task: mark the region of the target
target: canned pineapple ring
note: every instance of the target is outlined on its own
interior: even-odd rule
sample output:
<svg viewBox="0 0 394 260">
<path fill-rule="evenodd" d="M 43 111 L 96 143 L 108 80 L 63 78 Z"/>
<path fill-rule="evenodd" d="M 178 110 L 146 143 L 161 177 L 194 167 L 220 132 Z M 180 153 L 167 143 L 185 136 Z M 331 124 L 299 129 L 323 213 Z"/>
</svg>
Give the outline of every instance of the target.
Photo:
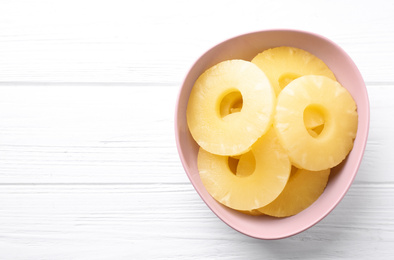
<svg viewBox="0 0 394 260">
<path fill-rule="evenodd" d="M 287 85 L 280 93 L 277 100 L 276 113 L 274 119 L 274 124 L 279 140 L 288 153 L 291 161 L 296 167 L 313 171 L 318 171 L 334 167 L 343 161 L 352 148 L 354 139 L 357 131 L 358 117 L 356 104 L 349 92 L 336 81 L 324 76 L 309 75 L 298 78 Z M 321 114 L 324 120 L 324 125 L 322 130 L 315 135 L 310 133 L 305 124 L 304 116 L 308 110 L 314 111 L 318 114 Z"/>
<path fill-rule="evenodd" d="M 199 146 L 211 153 L 222 155 L 234 155 L 241 154 L 248 150 L 257 139 L 267 132 L 272 123 L 275 106 L 276 98 L 274 91 L 266 75 L 255 65 L 249 61 L 239 60 L 228 60 L 220 63 L 206 70 L 196 81 L 190 94 L 186 113 L 188 126 L 192 136 Z M 223 117 L 223 113 L 221 113 L 221 102 L 232 93 L 239 93 L 242 97 L 242 108 L 238 107 L 237 112 L 229 114 Z"/>
</svg>

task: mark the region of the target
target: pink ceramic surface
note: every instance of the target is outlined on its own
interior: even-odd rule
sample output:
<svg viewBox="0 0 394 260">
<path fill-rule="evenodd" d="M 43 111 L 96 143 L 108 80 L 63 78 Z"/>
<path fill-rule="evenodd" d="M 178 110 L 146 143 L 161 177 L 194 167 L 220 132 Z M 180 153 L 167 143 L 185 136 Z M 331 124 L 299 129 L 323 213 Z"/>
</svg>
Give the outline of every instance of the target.
<svg viewBox="0 0 394 260">
<path fill-rule="evenodd" d="M 246 34 L 229 39 L 213 47 L 200 57 L 191 68 L 184 81 L 180 91 L 176 106 L 175 123 L 175 131 L 177 146 L 180 158 L 187 175 L 195 189 L 211 210 L 223 221 L 231 227 L 240 232 L 249 236 L 262 239 L 278 239 L 294 235 L 311 227 L 329 214 L 342 199 L 350 187 L 356 175 L 364 153 L 369 129 L 369 103 L 365 84 L 361 75 L 353 61 L 338 45 L 323 37 L 312 33 L 293 30 L 266 30 Z M 198 146 L 192 138 L 188 129 L 186 119 L 186 109 L 189 96 L 195 81 L 200 74 L 210 67 L 224 60 L 237 59 L 251 60 L 256 54 L 268 48 L 277 46 L 291 46 L 300 48 L 310 52 L 324 61 L 334 73 L 338 80 L 351 94 L 357 103 L 359 117 L 358 130 L 353 149 L 345 161 L 332 171 L 328 184 L 324 192 L 317 201 L 308 208 L 297 215 L 285 218 L 276 218 L 265 216 L 251 216 L 240 213 L 223 206 L 212 198 L 205 189 L 200 179 L 197 167 L 197 158 Z"/>
</svg>

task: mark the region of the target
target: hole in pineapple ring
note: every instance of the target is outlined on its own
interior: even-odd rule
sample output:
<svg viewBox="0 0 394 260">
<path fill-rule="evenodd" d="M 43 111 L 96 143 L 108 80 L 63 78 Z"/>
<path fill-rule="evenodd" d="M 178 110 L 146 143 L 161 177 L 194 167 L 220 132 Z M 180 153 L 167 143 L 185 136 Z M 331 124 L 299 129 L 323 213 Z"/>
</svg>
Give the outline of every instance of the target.
<svg viewBox="0 0 394 260">
<path fill-rule="evenodd" d="M 239 157 L 235 157 L 229 156 L 228 159 L 228 165 L 231 171 L 235 176 L 237 172 L 237 168 L 239 161 Z"/>
<path fill-rule="evenodd" d="M 294 73 L 289 72 L 281 75 L 278 80 L 279 85 L 281 89 L 285 88 L 290 82 L 300 77 L 301 75 Z"/>
<path fill-rule="evenodd" d="M 242 109 L 243 104 L 243 100 L 241 92 L 238 90 L 234 90 L 225 95 L 221 101 L 220 102 L 220 114 L 221 118 L 233 113 L 240 112 Z"/>
<path fill-rule="evenodd" d="M 256 166 L 256 162 L 255 157 L 252 151 L 250 151 L 246 153 L 239 156 L 233 157 L 228 157 L 228 164 L 230 169 L 232 173 L 238 177 L 246 177 L 251 175 L 254 173 Z"/>
<path fill-rule="evenodd" d="M 325 117 L 324 109 L 321 105 L 311 104 L 306 107 L 303 113 L 304 126 L 310 135 L 315 138 L 319 137 L 322 132 L 324 129 L 326 120 Z"/>
</svg>

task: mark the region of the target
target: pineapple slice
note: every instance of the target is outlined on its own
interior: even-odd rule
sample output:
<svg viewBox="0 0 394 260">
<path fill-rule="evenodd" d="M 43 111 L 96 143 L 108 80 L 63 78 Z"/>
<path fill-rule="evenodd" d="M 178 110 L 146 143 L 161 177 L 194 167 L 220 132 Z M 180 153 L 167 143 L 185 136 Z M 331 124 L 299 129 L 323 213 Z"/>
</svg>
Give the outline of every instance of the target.
<svg viewBox="0 0 394 260">
<path fill-rule="evenodd" d="M 297 48 L 285 46 L 281 46 L 265 50 L 257 55 L 252 59 L 252 63 L 256 64 L 261 69 L 265 72 L 275 90 L 276 95 L 289 83 L 293 80 L 301 76 L 308 75 L 321 75 L 326 76 L 336 81 L 336 79 L 333 73 L 324 62 L 312 54 L 304 50 Z"/>
<path fill-rule="evenodd" d="M 319 197 L 323 192 L 327 184 L 330 171 L 330 169 L 314 172 L 302 169 L 299 169 L 292 167 L 291 175 L 286 186 L 281 194 L 272 202 L 266 206 L 257 210 L 267 215 L 278 217 L 285 217 L 294 215 L 302 211 L 308 207 L 319 198 Z"/>
<path fill-rule="evenodd" d="M 197 80 L 194 85 L 189 98 L 186 114 L 188 126 L 192 136 L 199 146 L 208 152 L 220 155 L 228 156 L 241 154 L 247 151 L 257 139 L 267 132 L 272 123 L 276 100 L 274 91 L 267 77 L 257 66 L 250 62 L 241 60 L 228 60 L 220 63 L 212 67 L 203 73 Z M 231 108 L 238 108 L 239 112 L 229 113 L 221 113 L 221 107 L 227 107 L 221 103 L 227 103 L 227 97 L 239 96 L 234 100 L 240 100 L 239 94 L 241 94 L 241 100 L 239 105 L 233 104 L 229 106 Z"/>
<path fill-rule="evenodd" d="M 252 147 L 249 155 L 253 155 L 255 159 L 254 171 L 243 174 L 234 174 L 229 165 L 229 157 L 212 154 L 200 148 L 198 155 L 198 166 L 199 172 L 202 182 L 209 194 L 219 202 L 231 208 L 242 211 L 251 211 L 255 209 L 260 208 L 270 203 L 281 193 L 285 186 L 290 175 L 291 165 L 288 157 L 275 135 L 275 132 L 272 127 L 271 130 L 260 138 Z M 242 161 L 242 155 L 239 160 Z"/>
<path fill-rule="evenodd" d="M 325 76 L 320 76 L 310 75 L 301 77 L 293 81 L 279 94 L 274 121 L 274 128 L 276 129 L 277 135 L 282 145 L 286 150 L 292 162 L 296 167 L 306 169 L 312 171 L 318 171 L 334 167 L 343 161 L 352 148 L 354 139 L 357 131 L 358 117 L 356 104 L 348 91 L 337 82 Z M 312 136 L 306 128 L 304 118 L 306 109 L 323 116 L 324 124 L 321 133 Z"/>
</svg>

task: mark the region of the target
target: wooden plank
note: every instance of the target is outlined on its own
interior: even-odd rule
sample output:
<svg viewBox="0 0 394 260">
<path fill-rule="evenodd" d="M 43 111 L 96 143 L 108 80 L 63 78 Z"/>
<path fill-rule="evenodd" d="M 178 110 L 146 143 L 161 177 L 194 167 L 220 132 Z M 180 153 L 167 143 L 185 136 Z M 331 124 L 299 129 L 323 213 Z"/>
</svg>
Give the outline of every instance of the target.
<svg viewBox="0 0 394 260">
<path fill-rule="evenodd" d="M 226 259 L 243 258 L 287 258 L 290 254 L 292 259 L 327 259 L 339 257 L 343 259 L 369 259 L 377 256 L 381 259 L 388 259 L 392 251 L 394 222 L 390 216 L 394 209 L 394 186 L 390 184 L 357 184 L 352 187 L 348 194 L 334 211 L 322 221 L 307 231 L 287 239 L 275 241 L 261 241 L 247 237 L 233 230 L 218 219 L 203 203 L 189 184 L 176 184 L 74 185 L 48 184 L 46 185 L 0 185 L 0 256 L 4 259 L 24 259 L 28 254 L 29 258 L 50 259 L 56 258 L 71 259 L 91 259 L 164 258 L 222 258 Z"/>
<path fill-rule="evenodd" d="M 235 35 L 258 30 L 276 28 L 291 28 L 311 31 L 326 36 L 344 48 L 355 61 L 367 82 L 392 82 L 392 60 L 394 60 L 394 28 L 389 25 L 394 24 L 394 3 L 382 0 L 372 1 L 346 1 L 346 3 L 330 3 L 321 7 L 311 0 L 285 1 L 280 3 L 261 1 L 247 1 L 242 4 L 206 0 L 187 4 L 180 1 L 144 1 L 144 3 L 129 1 L 79 1 L 73 0 L 62 3 L 47 1 L 33 1 L 20 0 L 3 3 L 0 9 L 0 80 L 4 82 L 141 82 L 153 82 L 157 84 L 169 84 L 180 83 L 193 62 L 210 47 Z M 223 10 L 224 6 L 226 11 L 220 12 L 214 10 Z"/>
<path fill-rule="evenodd" d="M 187 181 L 181 168 L 175 145 L 174 125 L 175 101 L 178 89 L 174 87 L 118 86 L 74 86 L 31 85 L 27 86 L 0 86 L 0 182 L 30 183 L 51 182 L 86 182 L 90 183 L 103 182 L 129 182 L 138 178 L 140 182 Z"/>
</svg>

